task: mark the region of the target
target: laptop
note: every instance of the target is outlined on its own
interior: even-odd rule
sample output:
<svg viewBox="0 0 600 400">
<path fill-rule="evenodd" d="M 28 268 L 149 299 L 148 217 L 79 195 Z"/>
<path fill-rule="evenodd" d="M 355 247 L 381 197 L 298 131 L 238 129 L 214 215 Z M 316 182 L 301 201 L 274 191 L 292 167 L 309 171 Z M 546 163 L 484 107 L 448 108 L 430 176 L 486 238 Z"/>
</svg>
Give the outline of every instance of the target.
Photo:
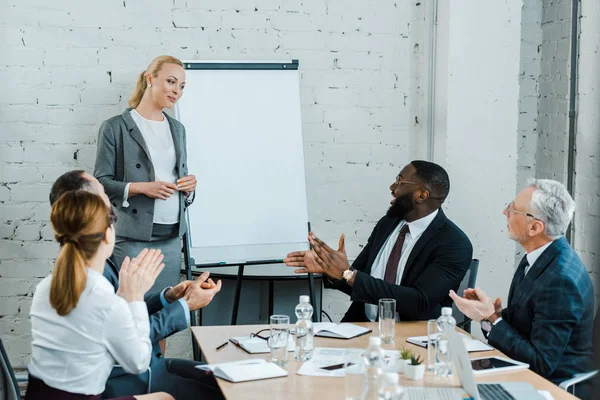
<svg viewBox="0 0 600 400">
<path fill-rule="evenodd" d="M 409 387 L 404 388 L 406 394 L 409 400 L 461 400 L 471 398 L 474 400 L 543 400 L 544 398 L 533 386 L 525 382 L 482 383 L 476 384 L 474 375 L 470 359 L 463 341 L 459 334 L 455 332 L 451 332 L 449 336 L 449 344 L 451 351 L 451 359 L 455 367 L 460 382 L 463 388 Z"/>
</svg>

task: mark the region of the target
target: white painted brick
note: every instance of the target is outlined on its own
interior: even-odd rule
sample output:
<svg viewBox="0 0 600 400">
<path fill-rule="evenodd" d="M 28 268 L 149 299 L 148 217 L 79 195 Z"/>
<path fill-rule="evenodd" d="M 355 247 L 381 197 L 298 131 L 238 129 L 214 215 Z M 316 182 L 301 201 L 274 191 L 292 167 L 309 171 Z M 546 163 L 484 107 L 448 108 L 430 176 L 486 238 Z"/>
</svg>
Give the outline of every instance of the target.
<svg viewBox="0 0 600 400">
<path fill-rule="evenodd" d="M 62 164 L 62 163 L 74 161 L 74 153 L 79 149 L 74 145 L 59 145 L 37 144 L 25 144 L 25 152 L 24 161 L 33 164 L 58 163 Z"/>
<path fill-rule="evenodd" d="M 111 77 L 109 74 L 109 69 L 105 67 L 49 67 L 44 70 L 49 72 L 49 83 L 53 86 L 75 86 L 79 88 L 87 86 L 108 86 L 111 82 Z"/>
<path fill-rule="evenodd" d="M 46 122 L 48 117 L 46 108 L 38 107 L 27 104 L 28 105 L 13 105 L 2 107 L 0 107 L 0 121 L 4 123 L 4 124 L 17 122 L 25 120 L 30 122 L 39 123 Z M 7 135 L 5 138 L 3 133 L 2 137 L 6 140 L 10 140 Z M 4 132 L 9 130 L 5 127 Z M 18 138 L 14 140 L 19 140 Z"/>
<path fill-rule="evenodd" d="M 31 186 L 20 183 L 19 184 L 11 185 L 10 195 L 11 193 L 11 201 L 16 202 L 47 202 L 50 189 L 49 185 L 35 185 Z"/>
<path fill-rule="evenodd" d="M 0 226 L 0 239 L 12 239 L 14 236 L 17 223 L 13 222 L 7 223 L 9 222 L 5 223 L 1 223 Z"/>
<path fill-rule="evenodd" d="M 55 240 L 54 232 L 51 225 L 47 224 L 48 225 L 44 225 L 41 231 L 42 240 L 48 241 L 52 241 Z"/>
<path fill-rule="evenodd" d="M 218 12 L 202 10 L 175 9 L 172 14 L 174 26 L 178 28 L 188 28 L 195 27 L 207 29 L 212 28 L 220 28 L 222 24 L 223 13 Z"/>
<path fill-rule="evenodd" d="M 40 231 L 40 225 L 33 223 L 23 223 L 18 225 L 15 231 L 15 239 L 25 241 L 36 241 L 41 239 Z"/>
<path fill-rule="evenodd" d="M 22 41 L 26 47 L 41 48 L 53 47 L 63 42 L 64 28 L 46 27 L 42 28 L 34 27 L 26 27 L 22 29 L 22 36 L 21 34 Z"/>
<path fill-rule="evenodd" d="M 326 50 L 326 40 L 327 34 L 316 32 L 281 32 L 281 43 L 284 48 L 290 50 Z"/>
<path fill-rule="evenodd" d="M 19 302 L 17 298 L 13 297 L 2 297 L 2 300 L 0 302 L 0 316 L 4 317 L 10 315 L 16 315 L 19 310 Z M 3 336 L 3 340 L 5 339 Z"/>
<path fill-rule="evenodd" d="M 378 53 L 358 53 L 344 52 L 336 54 L 336 67 L 344 69 L 372 70 L 379 70 L 381 66 L 382 55 Z"/>
<path fill-rule="evenodd" d="M 32 26 L 37 25 L 39 17 L 39 10 L 36 9 L 26 8 L 16 5 L 3 5 L 2 11 L 0 14 L 0 24 L 7 25 L 16 26 L 20 28 L 26 26 Z"/>
<path fill-rule="evenodd" d="M 27 219 L 31 217 L 33 213 L 32 205 L 27 203 L 17 204 L 12 203 L 10 204 L 4 204 L 2 208 L 3 213 L 0 213 L 0 223 L 5 223 L 8 221 L 17 221 Z M 14 227 L 12 224 L 8 224 L 13 227 L 11 232 L 14 232 Z M 11 254 L 9 253 L 3 253 L 6 254 Z M 13 233 L 10 233 L 9 236 Z"/>
<path fill-rule="evenodd" d="M 109 47 L 98 50 L 98 65 L 103 66 L 108 66 L 112 67 L 120 65 L 124 65 L 128 64 L 130 60 L 145 60 L 146 56 L 144 51 L 140 49 L 132 47 Z M 151 59 L 146 62 L 149 63 Z"/>
<path fill-rule="evenodd" d="M 78 88 L 70 87 L 65 87 L 61 88 L 57 88 L 40 90 L 38 94 L 38 103 L 44 105 L 70 105 L 80 103 L 80 96 L 81 92 Z"/>
<path fill-rule="evenodd" d="M 0 183 L 23 182 L 34 182 L 39 181 L 42 177 L 42 175 L 38 168 L 30 166 L 10 165 L 5 165 L 0 170 Z"/>
<path fill-rule="evenodd" d="M 72 48 L 62 49 L 53 48 L 44 51 L 43 59 L 45 66 L 81 67 L 94 66 L 98 64 L 98 55 L 99 49 L 93 48 Z"/>
<path fill-rule="evenodd" d="M 20 90 L 11 90 L 9 85 L 8 90 L 3 90 L 0 94 L 0 104 L 5 105 L 9 105 L 36 104 L 38 97 L 38 91 L 34 89 L 25 88 Z"/>
<path fill-rule="evenodd" d="M 10 198 L 11 192 L 9 188 L 7 186 L 1 185 L 0 188 L 0 202 L 5 202 L 9 200 Z"/>
<path fill-rule="evenodd" d="M 46 260 L 51 258 L 55 258 L 58 253 L 59 247 L 56 243 L 39 241 L 37 242 L 30 242 L 25 245 L 25 243 L 13 241 L 0 240 L 0 249 L 2 249 L 3 254 L 11 254 L 11 258 L 18 259 L 23 259 Z"/>
<path fill-rule="evenodd" d="M 39 167 L 42 171 L 43 175 L 40 181 L 47 183 L 52 183 L 61 175 L 73 169 L 75 162 L 73 161 L 68 165 L 60 167 L 50 166 Z"/>
<path fill-rule="evenodd" d="M 20 143 L 4 143 L 0 145 L 0 160 L 3 162 L 22 162 L 24 158 L 23 149 Z"/>
<path fill-rule="evenodd" d="M 3 297 L 17 296 L 22 295 L 27 295 L 30 291 L 31 287 L 31 283 L 28 281 L 23 279 L 3 278 L 0 282 L 0 291 Z"/>
<path fill-rule="evenodd" d="M 119 88 L 114 87 L 96 88 L 91 87 L 81 90 L 81 103 L 85 105 L 112 105 L 119 104 L 123 99 L 123 90 Z"/>
<path fill-rule="evenodd" d="M 0 27 L 0 46 L 23 46 L 23 30 L 20 28 L 8 26 Z"/>
</svg>

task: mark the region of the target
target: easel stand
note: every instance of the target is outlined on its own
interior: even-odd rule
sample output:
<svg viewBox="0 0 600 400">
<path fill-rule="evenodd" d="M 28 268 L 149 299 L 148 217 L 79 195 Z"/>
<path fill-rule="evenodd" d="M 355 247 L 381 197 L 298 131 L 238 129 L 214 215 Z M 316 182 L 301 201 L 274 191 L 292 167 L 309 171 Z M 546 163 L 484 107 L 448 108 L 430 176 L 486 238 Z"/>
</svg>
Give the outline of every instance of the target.
<svg viewBox="0 0 600 400">
<path fill-rule="evenodd" d="M 245 266 L 280 264 L 282 260 L 258 260 L 248 261 L 241 263 L 223 263 L 201 264 L 196 264 L 194 259 L 190 257 L 189 250 L 189 243 L 187 233 L 183 237 L 183 250 L 185 262 L 185 271 L 187 280 L 192 280 L 193 276 L 192 267 L 200 268 L 230 267 L 235 266 L 238 268 L 237 272 L 236 283 L 233 306 L 231 318 L 231 325 L 236 325 L 238 317 L 239 305 L 241 298 L 242 283 L 244 279 Z M 310 302 L 315 311 L 313 315 L 313 321 L 317 322 L 321 322 L 321 312 L 315 312 L 321 310 L 322 304 L 317 308 L 315 296 L 315 288 L 314 277 L 312 273 L 308 273 L 308 281 Z M 253 277 L 253 279 L 265 280 L 269 280 L 269 310 L 270 316 L 273 312 L 273 281 L 278 280 L 277 277 L 264 276 L 266 277 Z M 198 317 L 201 317 L 202 309 L 197 312 L 191 312 L 191 326 L 198 326 Z M 194 359 L 199 360 L 199 350 L 195 341 L 192 337 Z"/>
</svg>

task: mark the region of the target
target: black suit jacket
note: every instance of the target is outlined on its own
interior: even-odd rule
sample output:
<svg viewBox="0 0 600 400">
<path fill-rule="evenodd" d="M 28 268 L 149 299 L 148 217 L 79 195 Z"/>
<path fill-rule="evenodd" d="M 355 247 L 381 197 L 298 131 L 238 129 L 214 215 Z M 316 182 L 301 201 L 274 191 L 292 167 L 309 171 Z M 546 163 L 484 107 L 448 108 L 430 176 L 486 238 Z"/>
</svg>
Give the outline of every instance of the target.
<svg viewBox="0 0 600 400">
<path fill-rule="evenodd" d="M 557 384 L 577 373 L 587 372 L 593 369 L 593 344 L 594 290 L 586 268 L 565 238 L 560 238 L 552 243 L 533 264 L 516 291 L 511 285 L 507 306 L 502 312 L 502 320 L 494 326 L 488 338 L 489 343 L 510 357 L 528 363 L 533 371 Z M 578 383 L 577 388 L 579 397 L 580 385 Z"/>
<path fill-rule="evenodd" d="M 185 310 L 179 302 L 175 302 L 163 307 L 159 293 L 145 297 L 145 301 L 148 309 L 150 325 L 150 337 L 153 347 L 151 356 L 150 367 L 152 375 L 152 391 L 157 391 L 161 382 L 168 373 L 164 358 L 159 345 L 159 341 L 181 330 L 187 329 L 188 325 Z M 129 374 L 120 367 L 114 367 L 110 374 L 103 397 L 109 398 L 140 394 L 146 393 L 148 382 L 149 374 L 145 373 L 138 375 Z M 104 276 L 114 287 L 116 292 L 119 286 L 118 275 L 118 269 L 112 257 L 107 260 L 104 270 Z"/>
<path fill-rule="evenodd" d="M 472 245 L 467 236 L 440 210 L 437 215 L 415 244 L 410 254 L 399 286 L 370 276 L 374 261 L 389 236 L 402 220 L 386 216 L 380 219 L 372 232 L 367 244 L 351 266 L 358 271 L 352 288 L 343 281 L 325 282 L 325 286 L 338 289 L 350 295 L 353 302 L 342 321 L 347 322 L 366 322 L 364 303 L 377 304 L 380 298 L 395 298 L 397 309 L 401 321 L 425 320 L 439 317 L 442 307 L 451 306 L 452 301 L 448 294 L 450 289 L 457 290 L 469 267 L 472 257 Z"/>
</svg>

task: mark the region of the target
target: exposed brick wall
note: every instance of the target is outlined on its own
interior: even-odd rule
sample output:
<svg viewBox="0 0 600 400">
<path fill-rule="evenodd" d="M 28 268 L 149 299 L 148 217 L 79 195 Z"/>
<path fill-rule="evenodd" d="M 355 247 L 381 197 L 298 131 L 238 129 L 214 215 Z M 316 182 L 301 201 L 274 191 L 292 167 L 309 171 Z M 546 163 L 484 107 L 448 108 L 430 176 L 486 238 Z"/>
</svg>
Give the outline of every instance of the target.
<svg viewBox="0 0 600 400">
<path fill-rule="evenodd" d="M 6 0 L 0 6 L 0 79 L 5 86 L 0 95 L 0 334 L 6 342 L 12 364 L 24 366 L 30 354 L 29 310 L 33 288 L 50 271 L 57 249 L 49 222 L 48 190 L 55 177 L 74 167 L 92 171 L 98 125 L 105 119 L 123 111 L 137 76 L 156 55 L 171 54 L 182 59 L 299 59 L 301 67 L 301 94 L 309 211 L 313 229 L 332 244 L 343 231 L 347 235 L 349 256 L 356 257 L 375 223 L 388 207 L 390 181 L 410 158 L 415 119 L 425 119 L 420 113 L 420 74 L 425 68 L 415 62 L 421 54 L 418 24 L 422 23 L 420 2 L 337 0 L 154 0 L 109 0 L 98 2 L 67 0 Z M 326 308 L 337 320 L 347 307 L 347 297 L 334 292 L 325 300 Z"/>
<path fill-rule="evenodd" d="M 575 169 L 576 173 L 575 186 L 575 200 L 577 204 L 577 210 L 575 216 L 575 248 L 590 272 L 595 284 L 596 306 L 600 305 L 600 82 L 598 78 L 598 69 L 600 65 L 600 54 L 598 38 L 600 37 L 600 2 L 581 1 L 578 72 L 579 76 L 578 89 L 577 127 Z"/>
</svg>

